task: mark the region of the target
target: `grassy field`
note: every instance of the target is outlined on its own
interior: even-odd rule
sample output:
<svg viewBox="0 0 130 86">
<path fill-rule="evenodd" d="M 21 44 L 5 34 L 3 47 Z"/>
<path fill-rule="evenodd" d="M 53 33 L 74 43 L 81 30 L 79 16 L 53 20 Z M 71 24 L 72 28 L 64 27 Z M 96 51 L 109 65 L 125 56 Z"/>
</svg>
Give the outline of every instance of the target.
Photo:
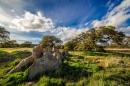
<svg viewBox="0 0 130 86">
<path fill-rule="evenodd" d="M 7 75 L 8 71 L 9 71 L 14 67 L 23 59 L 30 55 L 31 55 L 31 53 L 32 49 L 24 49 L 26 48 L 20 49 L 16 49 L 12 48 L 14 49 L 0 49 L 0 57 L 4 56 L 7 57 L 12 56 L 15 58 L 14 59 L 0 62 L 0 86 L 28 86 L 32 84 L 34 84 L 34 86 L 130 86 L 130 50 L 128 49 L 122 50 L 124 49 L 113 50 L 115 49 L 107 49 L 107 52 L 103 53 L 102 52 L 88 51 L 83 52 L 73 51 L 69 51 L 70 55 L 65 57 L 62 64 L 58 70 L 52 71 L 48 71 L 43 75 L 39 74 L 36 78 L 35 76 L 35 80 L 31 81 L 27 80 L 27 76 L 25 70 L 22 71 L 17 73 Z"/>
<path fill-rule="evenodd" d="M 25 50 L 32 52 L 32 48 L 0 48 L 0 51 L 12 52 L 15 51 L 27 51 Z"/>
</svg>

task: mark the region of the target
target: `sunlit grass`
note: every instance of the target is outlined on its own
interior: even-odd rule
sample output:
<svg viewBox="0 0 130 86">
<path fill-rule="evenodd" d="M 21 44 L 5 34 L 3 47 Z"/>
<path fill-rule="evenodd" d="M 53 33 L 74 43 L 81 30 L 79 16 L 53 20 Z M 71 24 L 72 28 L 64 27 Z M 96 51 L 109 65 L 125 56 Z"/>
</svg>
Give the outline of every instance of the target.
<svg viewBox="0 0 130 86">
<path fill-rule="evenodd" d="M 10 53 L 14 51 L 28 51 L 32 52 L 32 48 L 0 48 L 0 51 L 5 51 Z"/>
<path fill-rule="evenodd" d="M 0 65 L 1 70 L 0 71 L 0 76 L 2 76 L 0 79 L 2 79 L 2 83 L 1 85 L 9 83 L 10 84 L 11 82 L 16 84 L 17 82 L 17 85 L 25 86 L 29 86 L 28 83 L 32 82 L 37 86 L 129 86 L 130 84 L 130 60 L 129 51 L 124 53 L 123 51 L 120 51 L 120 53 L 112 51 L 108 51 L 103 53 L 102 52 L 88 51 L 83 52 L 75 51 L 69 51 L 70 55 L 66 56 L 64 59 L 63 63 L 58 70 L 52 71 L 48 71 L 43 74 L 39 74 L 33 81 L 29 81 L 27 80 L 23 77 L 21 75 L 25 73 L 26 69 L 17 74 L 10 74 L 10 76 L 5 75 L 8 73 L 9 69 L 10 70 L 18 64 L 24 58 L 22 55 L 22 54 L 26 54 L 28 52 L 21 51 L 17 50 L 19 51 L 14 51 L 10 52 L 16 57 L 15 59 L 11 61 L 1 62 Z M 2 50 L 4 51 L 0 51 L 1 54 L 8 54 L 8 50 Z M 15 79 L 13 80 L 11 79 L 11 81 L 7 79 L 13 78 L 12 77 Z"/>
</svg>

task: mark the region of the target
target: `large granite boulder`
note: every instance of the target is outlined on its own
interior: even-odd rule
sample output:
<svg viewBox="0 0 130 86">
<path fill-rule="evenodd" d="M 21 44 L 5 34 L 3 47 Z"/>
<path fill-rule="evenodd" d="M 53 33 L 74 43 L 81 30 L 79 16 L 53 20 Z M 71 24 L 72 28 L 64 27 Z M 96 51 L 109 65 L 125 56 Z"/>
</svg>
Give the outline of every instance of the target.
<svg viewBox="0 0 130 86">
<path fill-rule="evenodd" d="M 61 53 L 64 57 L 65 56 L 69 55 L 68 50 L 62 50 Z"/>
<path fill-rule="evenodd" d="M 29 63 L 33 63 L 34 61 L 34 57 L 33 59 L 30 55 L 30 57 L 23 59 L 16 67 L 11 70 L 8 74 L 17 72 L 21 71 L 23 67 L 27 66 Z"/>
<path fill-rule="evenodd" d="M 34 62 L 34 64 L 27 70 L 28 74 L 28 79 L 30 80 L 34 78 L 35 78 L 36 75 L 40 73 L 43 73 L 47 70 L 54 70 L 58 69 L 62 62 L 63 61 L 61 61 L 63 57 L 62 54 L 61 54 L 57 52 L 53 53 L 49 52 L 45 52 L 42 57 L 38 60 Z"/>
<path fill-rule="evenodd" d="M 26 71 L 28 74 L 28 79 L 31 80 L 34 78 L 35 78 L 36 75 L 40 73 L 43 73 L 48 70 L 54 70 L 58 69 L 61 64 L 62 64 L 62 60 L 64 56 L 68 55 L 68 51 L 66 50 L 64 50 L 61 52 L 57 49 L 55 47 L 51 48 L 47 47 L 49 48 L 42 49 L 38 44 L 37 46 L 33 48 L 33 50 L 32 55 L 27 58 L 22 60 L 18 65 L 9 72 L 9 74 L 12 73 L 16 72 L 21 71 L 23 67 L 26 67 L 29 63 L 33 63 Z"/>
<path fill-rule="evenodd" d="M 33 50 L 32 55 L 22 60 L 16 67 L 11 70 L 8 74 L 21 71 L 22 68 L 26 66 L 30 63 L 33 63 L 35 59 L 40 58 L 42 55 L 42 51 L 43 51 L 41 47 L 38 45 L 34 47 Z"/>
<path fill-rule="evenodd" d="M 41 45 L 38 45 L 33 48 L 32 57 L 37 58 L 38 58 L 42 57 L 43 51 L 43 49 L 39 46 Z"/>
</svg>

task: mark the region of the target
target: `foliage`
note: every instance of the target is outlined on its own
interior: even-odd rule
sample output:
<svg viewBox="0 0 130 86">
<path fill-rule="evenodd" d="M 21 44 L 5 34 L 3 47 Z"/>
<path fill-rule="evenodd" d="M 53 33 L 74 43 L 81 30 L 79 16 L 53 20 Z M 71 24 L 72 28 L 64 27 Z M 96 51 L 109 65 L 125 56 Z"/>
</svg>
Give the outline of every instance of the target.
<svg viewBox="0 0 130 86">
<path fill-rule="evenodd" d="M 8 40 L 10 41 L 3 42 L 1 46 L 0 47 L 5 48 L 11 48 L 18 47 L 18 42 L 17 44 L 16 40 Z"/>
<path fill-rule="evenodd" d="M 10 37 L 8 36 L 10 35 L 9 31 L 8 31 L 3 27 L 0 26 L 0 43 L 2 43 L 8 40 L 9 40 Z"/>
<path fill-rule="evenodd" d="M 27 80 L 27 74 L 23 72 L 17 72 L 19 73 L 10 74 L 4 77 L 4 78 L 0 83 L 1 85 L 10 86 L 18 86 L 18 84 L 20 84 Z"/>
<path fill-rule="evenodd" d="M 64 47 L 64 45 L 60 44 L 55 46 L 57 47 L 55 48 L 59 49 L 63 49 Z"/>
<path fill-rule="evenodd" d="M 74 40 L 72 41 L 68 41 L 68 42 L 64 44 L 64 48 L 68 50 L 74 50 L 74 46 L 75 47 L 77 43 L 76 44 Z"/>
<path fill-rule="evenodd" d="M 32 42 L 26 41 L 18 46 L 22 47 L 26 47 L 30 48 L 32 46 Z"/>
<path fill-rule="evenodd" d="M 77 50 L 91 50 L 104 51 L 103 47 L 110 45 L 108 44 L 110 43 L 120 45 L 122 45 L 123 39 L 125 38 L 125 34 L 124 33 L 120 31 L 116 31 L 115 28 L 116 27 L 111 26 L 105 27 L 107 26 L 101 26 L 98 28 L 92 28 L 84 33 L 84 32 L 80 34 L 72 40 L 66 43 L 65 46 L 69 49 L 74 50 L 72 49 Z"/>
<path fill-rule="evenodd" d="M 41 42 L 40 41 L 40 45 L 44 48 L 47 47 L 51 47 L 61 44 L 62 42 L 60 39 L 55 37 L 56 36 L 46 35 L 48 36 L 44 36 Z"/>
</svg>

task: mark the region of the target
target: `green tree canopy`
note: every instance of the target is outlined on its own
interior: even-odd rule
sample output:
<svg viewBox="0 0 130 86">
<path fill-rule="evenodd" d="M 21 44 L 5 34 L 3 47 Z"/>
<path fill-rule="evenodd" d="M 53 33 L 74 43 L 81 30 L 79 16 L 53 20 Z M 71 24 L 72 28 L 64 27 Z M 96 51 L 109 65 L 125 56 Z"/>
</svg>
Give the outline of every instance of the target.
<svg viewBox="0 0 130 86">
<path fill-rule="evenodd" d="M 58 38 L 54 36 L 50 35 L 45 35 L 47 36 L 44 36 L 41 42 L 40 43 L 40 44 L 43 48 L 56 46 L 57 45 L 62 44 L 62 41 Z"/>
<path fill-rule="evenodd" d="M 117 45 L 121 45 L 124 38 L 125 38 L 125 34 L 124 33 L 120 31 L 116 31 L 115 28 L 116 27 L 111 26 L 105 27 L 107 26 L 101 26 L 97 28 L 92 28 L 89 30 L 80 34 L 72 40 L 66 43 L 65 46 L 69 48 L 70 49 L 74 50 L 88 50 L 92 49 L 97 50 L 102 49 L 100 48 L 108 45 L 110 44 L 108 43 L 116 43 Z M 72 43 L 74 43 L 73 48 L 73 49 L 72 48 Z"/>
<path fill-rule="evenodd" d="M 5 28 L 0 26 L 0 43 L 2 43 L 9 40 L 10 39 L 9 34 L 10 36 L 10 32 L 5 29 Z"/>
<path fill-rule="evenodd" d="M 6 48 L 10 48 L 17 47 L 17 45 L 18 45 L 16 40 L 8 40 L 10 41 L 3 42 L 1 46 L 1 47 Z"/>
<path fill-rule="evenodd" d="M 32 42 L 26 41 L 24 43 L 20 44 L 20 47 L 32 47 Z"/>
</svg>

